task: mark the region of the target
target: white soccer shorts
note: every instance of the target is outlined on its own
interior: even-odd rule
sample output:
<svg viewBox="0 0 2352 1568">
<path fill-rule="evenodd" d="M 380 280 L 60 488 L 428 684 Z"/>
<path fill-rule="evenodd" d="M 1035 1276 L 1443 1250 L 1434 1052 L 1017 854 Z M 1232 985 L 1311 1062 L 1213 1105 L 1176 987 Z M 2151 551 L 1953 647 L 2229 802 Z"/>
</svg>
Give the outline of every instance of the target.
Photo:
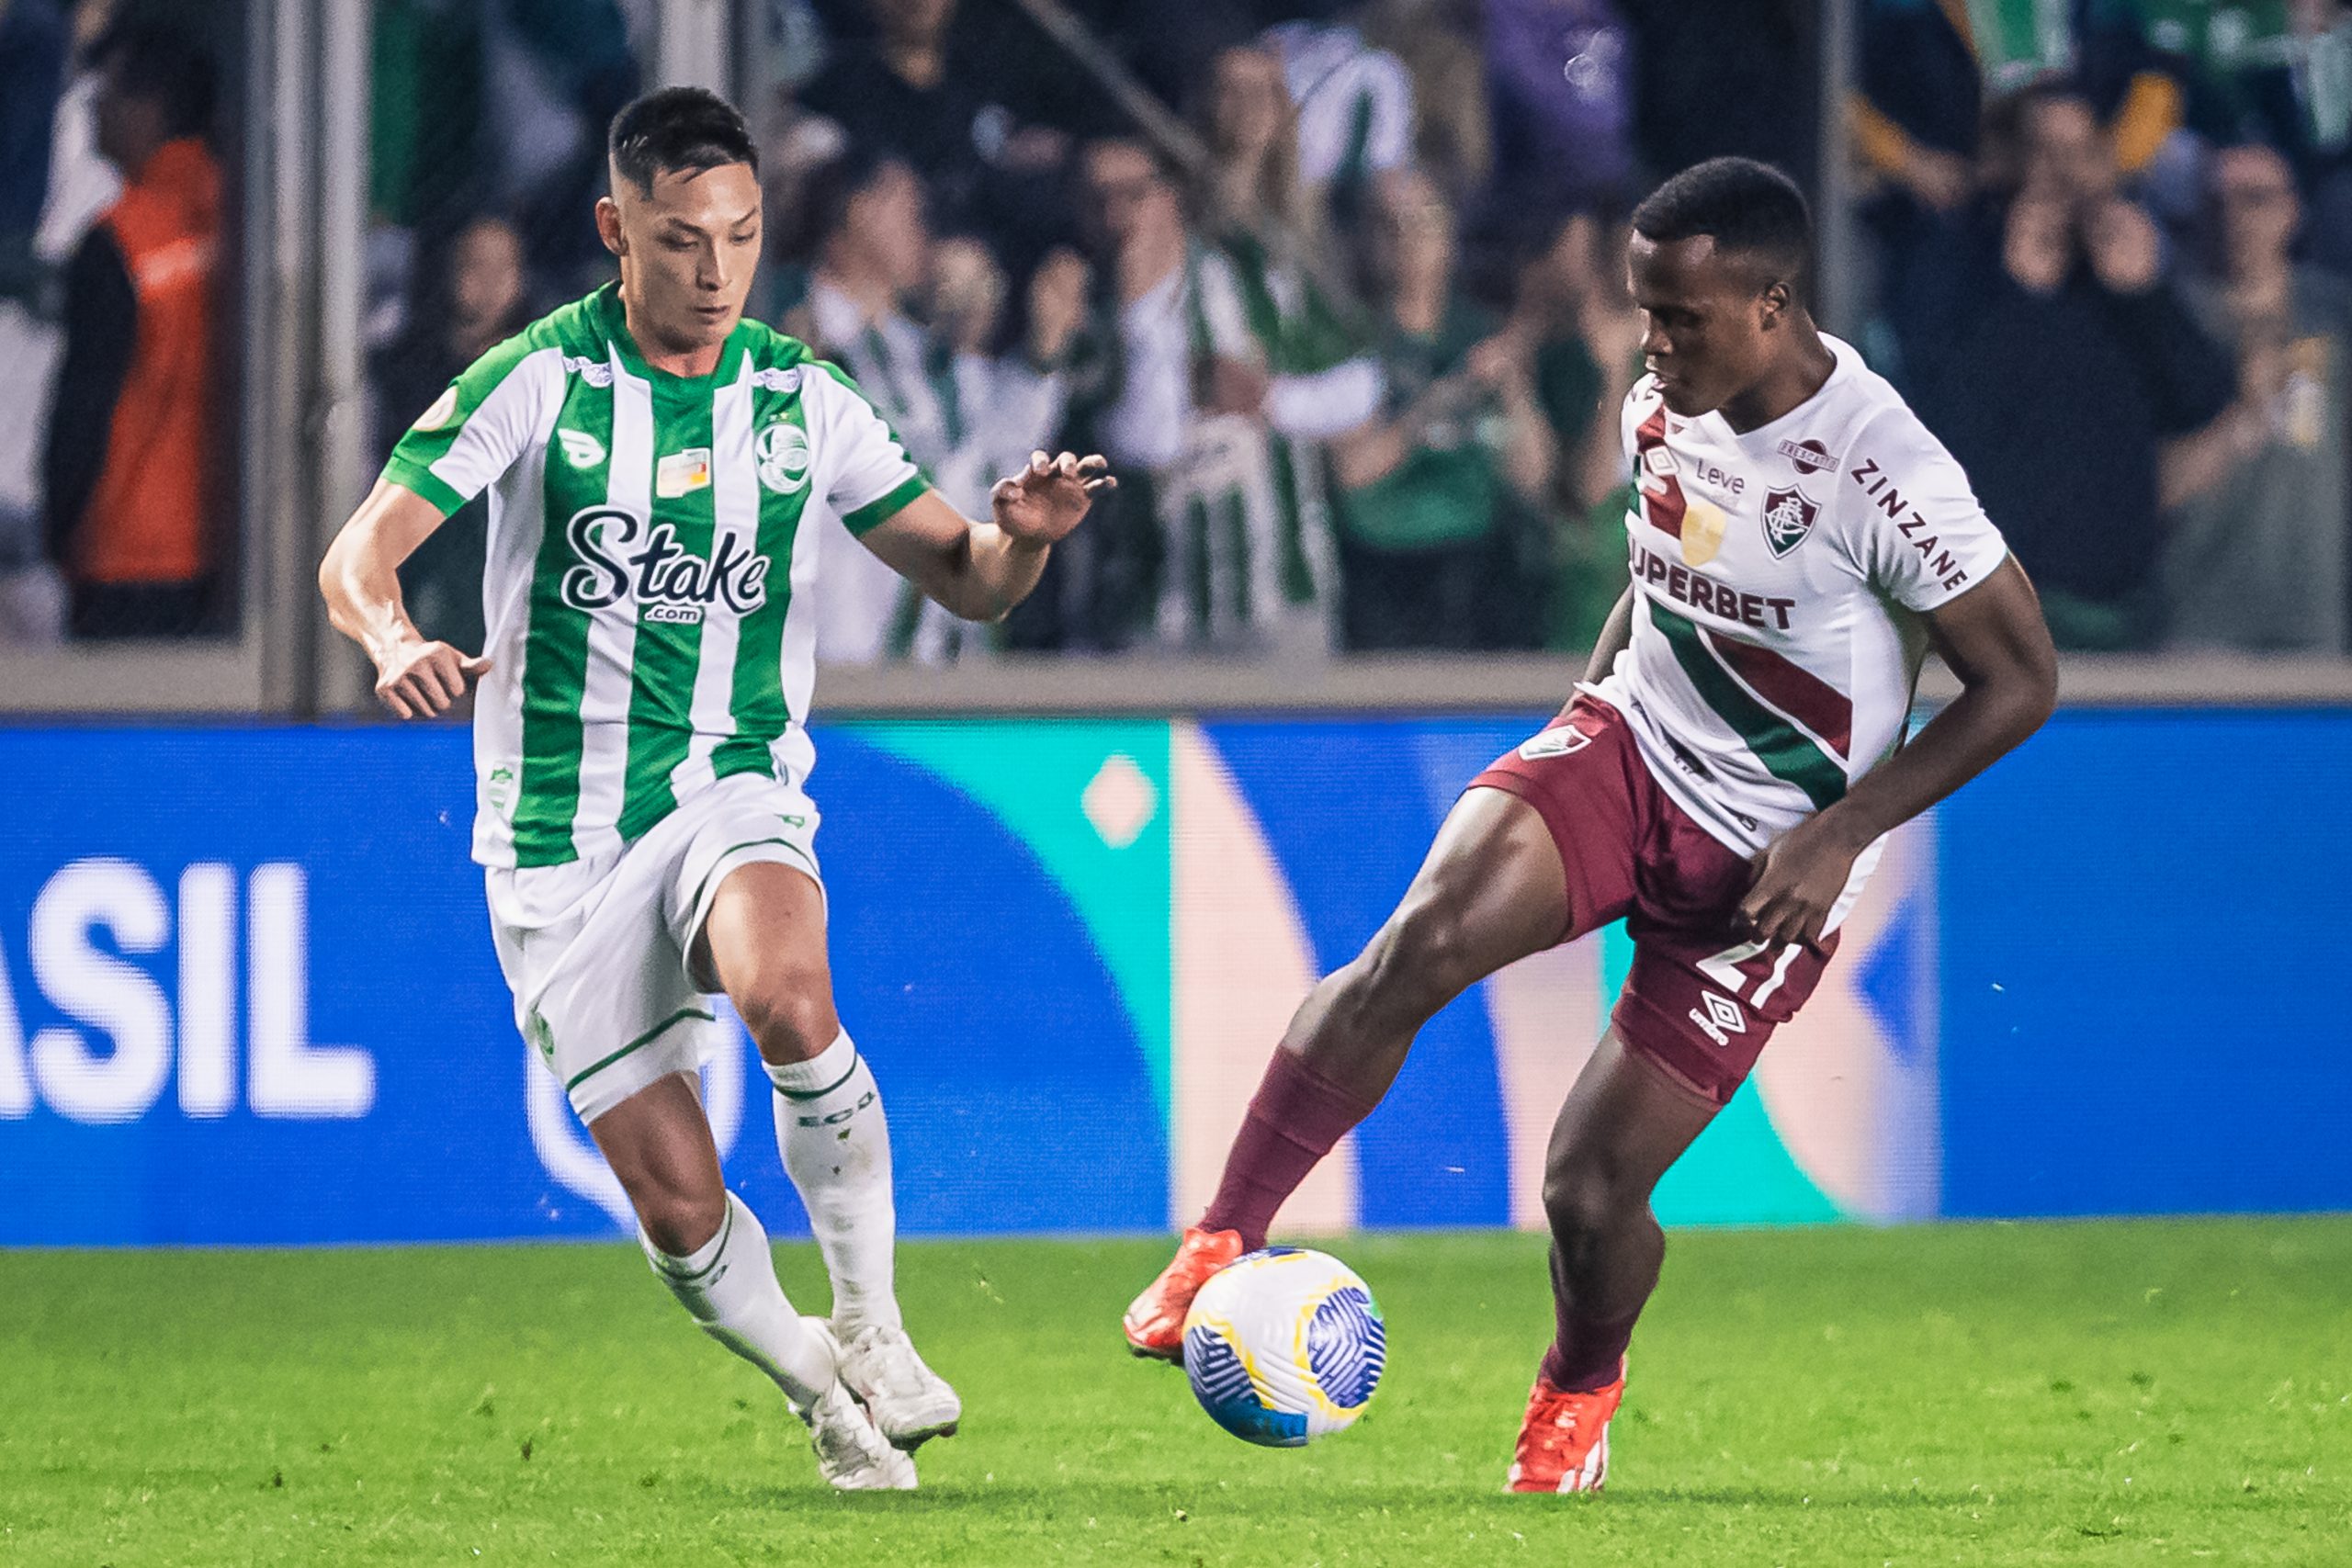
<svg viewBox="0 0 2352 1568">
<path fill-rule="evenodd" d="M 730 776 L 695 795 L 646 833 L 616 852 L 555 866 L 489 869 L 485 878 L 497 956 L 514 996 L 517 1027 L 560 1081 L 581 1121 L 589 1122 L 670 1073 L 693 1072 L 727 1041 L 714 1004 L 715 976 L 690 975 L 687 958 L 723 877 L 741 864 L 787 863 L 822 884 L 814 849 L 820 813 L 799 789 L 749 774 Z"/>
</svg>

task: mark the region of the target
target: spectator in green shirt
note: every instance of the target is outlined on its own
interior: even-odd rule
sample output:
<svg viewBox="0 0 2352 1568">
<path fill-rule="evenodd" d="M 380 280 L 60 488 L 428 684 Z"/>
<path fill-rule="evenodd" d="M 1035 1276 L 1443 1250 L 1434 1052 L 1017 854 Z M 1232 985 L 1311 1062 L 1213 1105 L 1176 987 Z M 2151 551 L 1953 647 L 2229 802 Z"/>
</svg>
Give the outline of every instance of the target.
<svg viewBox="0 0 2352 1568">
<path fill-rule="evenodd" d="M 1627 570 L 1624 518 L 1631 491 L 1621 415 L 1624 399 L 1642 372 L 1642 318 L 1630 299 L 1622 264 L 1629 231 L 1623 223 L 1580 212 L 1570 217 L 1518 270 L 1510 333 L 1532 344 L 1536 395 L 1557 446 L 1548 548 L 1535 567 L 1544 578 L 1543 646 L 1565 653 L 1590 649 L 1625 588 Z"/>
<path fill-rule="evenodd" d="M 1402 168 L 1381 177 L 1368 231 L 1368 273 L 1381 317 L 1380 357 L 1387 390 L 1376 418 L 1331 444 L 1343 545 L 1345 646 L 1352 649 L 1478 649 L 1519 644 L 1528 615 L 1510 572 L 1510 508 L 1542 508 L 1552 481 L 1556 449 L 1535 394 L 1532 358 L 1523 340 L 1498 333 L 1496 321 L 1456 289 L 1454 217 L 1434 182 L 1422 172 Z"/>
</svg>

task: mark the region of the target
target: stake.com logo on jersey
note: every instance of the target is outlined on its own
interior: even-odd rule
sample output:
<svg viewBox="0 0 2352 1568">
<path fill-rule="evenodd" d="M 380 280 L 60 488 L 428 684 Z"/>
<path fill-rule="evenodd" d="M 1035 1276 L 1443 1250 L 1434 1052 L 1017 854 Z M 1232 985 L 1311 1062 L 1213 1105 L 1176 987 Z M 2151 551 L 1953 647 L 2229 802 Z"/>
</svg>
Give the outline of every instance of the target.
<svg viewBox="0 0 2352 1568">
<path fill-rule="evenodd" d="M 594 506 L 577 512 L 566 526 L 566 537 L 581 563 L 567 570 L 559 586 L 562 602 L 575 609 L 594 613 L 633 597 L 646 621 L 699 625 L 707 607 L 719 603 L 740 616 L 763 605 L 771 558 L 755 552 L 732 534 L 720 536 L 715 557 L 706 559 L 679 546 L 674 526 L 665 521 L 650 528 L 635 513 L 613 506 Z"/>
</svg>

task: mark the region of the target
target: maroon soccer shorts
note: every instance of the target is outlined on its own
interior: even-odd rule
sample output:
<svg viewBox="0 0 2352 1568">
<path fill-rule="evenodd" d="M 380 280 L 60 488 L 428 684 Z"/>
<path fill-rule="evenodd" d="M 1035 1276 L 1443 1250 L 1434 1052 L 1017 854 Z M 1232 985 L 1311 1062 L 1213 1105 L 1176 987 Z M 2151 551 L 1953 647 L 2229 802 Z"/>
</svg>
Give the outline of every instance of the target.
<svg viewBox="0 0 2352 1568">
<path fill-rule="evenodd" d="M 1608 703 L 1581 693 L 1544 731 L 1489 767 L 1471 784 L 1510 792 L 1535 808 L 1548 827 L 1566 870 L 1570 915 L 1563 942 L 1624 918 L 1635 953 L 1611 1021 L 1623 1040 L 1687 1087 L 1718 1104 L 1726 1102 L 1747 1077 L 1776 1026 L 1791 1018 L 1810 995 L 1836 945 L 1836 932 L 1811 945 L 1767 947 L 1747 933 L 1736 908 L 1754 879 L 1750 863 L 1707 832 L 1667 795 L 1645 763 L 1624 716 Z"/>
</svg>

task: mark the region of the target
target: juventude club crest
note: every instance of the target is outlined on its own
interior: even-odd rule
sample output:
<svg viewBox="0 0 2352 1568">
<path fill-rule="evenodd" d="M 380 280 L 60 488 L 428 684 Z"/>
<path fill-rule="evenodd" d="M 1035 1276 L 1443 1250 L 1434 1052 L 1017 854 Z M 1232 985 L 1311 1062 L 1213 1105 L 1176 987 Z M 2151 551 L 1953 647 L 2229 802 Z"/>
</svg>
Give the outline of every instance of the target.
<svg viewBox="0 0 2352 1568">
<path fill-rule="evenodd" d="M 1818 517 L 1818 505 L 1793 488 L 1768 491 L 1764 501 L 1762 520 L 1768 546 L 1775 558 L 1784 557 L 1805 540 Z"/>
<path fill-rule="evenodd" d="M 807 435 L 799 426 L 779 418 L 763 428 L 755 441 L 758 478 L 764 487 L 782 495 L 796 492 L 808 483 L 810 453 Z"/>
</svg>

